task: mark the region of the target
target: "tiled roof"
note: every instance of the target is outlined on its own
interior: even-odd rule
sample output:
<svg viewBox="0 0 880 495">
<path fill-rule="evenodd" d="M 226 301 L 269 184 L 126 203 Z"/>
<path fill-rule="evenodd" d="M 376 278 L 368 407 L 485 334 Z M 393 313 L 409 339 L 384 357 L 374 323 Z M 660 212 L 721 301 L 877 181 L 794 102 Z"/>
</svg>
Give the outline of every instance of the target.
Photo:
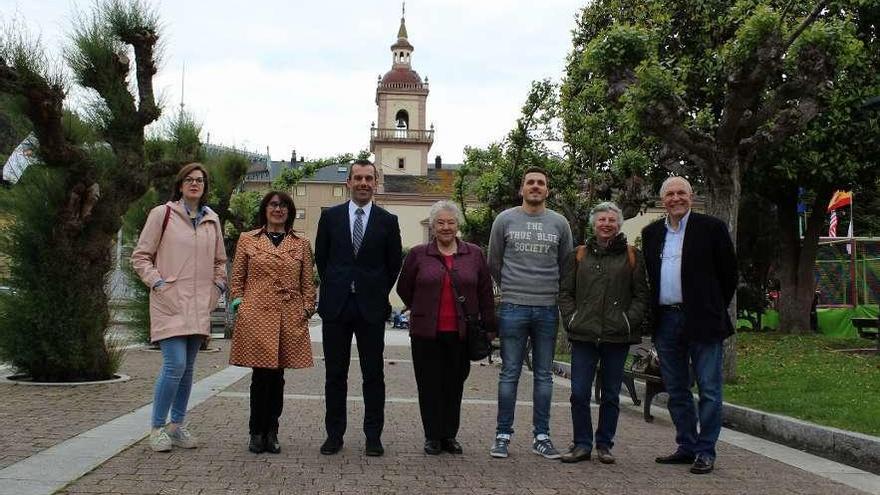
<svg viewBox="0 0 880 495">
<path fill-rule="evenodd" d="M 346 183 L 348 172 L 348 163 L 341 163 L 323 167 L 317 170 L 311 177 L 305 178 L 301 181 L 306 182 Z"/>
<path fill-rule="evenodd" d="M 429 169 L 427 176 L 395 175 L 386 174 L 384 178 L 384 189 L 385 193 L 398 193 L 430 195 L 445 196 L 451 196 L 453 192 L 455 178 L 455 174 L 454 170 L 446 169 Z"/>
</svg>

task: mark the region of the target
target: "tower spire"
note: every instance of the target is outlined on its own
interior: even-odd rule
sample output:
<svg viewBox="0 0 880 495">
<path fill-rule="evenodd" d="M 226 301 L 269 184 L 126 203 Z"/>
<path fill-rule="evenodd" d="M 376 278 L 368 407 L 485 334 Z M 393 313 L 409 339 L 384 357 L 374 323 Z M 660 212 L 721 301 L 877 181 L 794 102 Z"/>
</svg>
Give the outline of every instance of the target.
<svg viewBox="0 0 880 495">
<path fill-rule="evenodd" d="M 398 33 L 398 38 L 399 40 L 408 38 L 408 35 L 405 24 L 405 0 L 402 4 L 402 14 L 400 26 Z"/>
</svg>

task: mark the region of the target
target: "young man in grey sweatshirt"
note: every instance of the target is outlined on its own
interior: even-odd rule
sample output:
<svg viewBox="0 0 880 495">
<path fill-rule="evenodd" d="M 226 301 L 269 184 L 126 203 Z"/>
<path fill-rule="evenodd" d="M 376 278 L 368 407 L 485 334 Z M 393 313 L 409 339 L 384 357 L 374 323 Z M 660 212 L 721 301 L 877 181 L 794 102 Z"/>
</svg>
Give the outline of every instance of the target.
<svg viewBox="0 0 880 495">
<path fill-rule="evenodd" d="M 549 416 L 553 385 L 551 367 L 554 356 L 558 318 L 557 299 L 561 265 L 573 248 L 572 233 L 567 220 L 561 215 L 545 207 L 550 185 L 547 172 L 539 168 L 530 168 L 524 174 L 520 192 L 523 199 L 522 205 L 504 211 L 494 219 L 489 242 L 488 261 L 494 280 L 501 290 L 501 301 L 498 320 L 501 343 L 502 369 L 499 380 L 496 438 L 490 453 L 491 457 L 504 458 L 508 456 L 508 447 L 513 430 L 514 413 L 519 379 L 523 363 L 527 341 L 531 338 L 534 378 L 533 391 L 533 452 L 549 459 L 559 459 L 561 454 L 554 448 L 549 435 Z"/>
</svg>

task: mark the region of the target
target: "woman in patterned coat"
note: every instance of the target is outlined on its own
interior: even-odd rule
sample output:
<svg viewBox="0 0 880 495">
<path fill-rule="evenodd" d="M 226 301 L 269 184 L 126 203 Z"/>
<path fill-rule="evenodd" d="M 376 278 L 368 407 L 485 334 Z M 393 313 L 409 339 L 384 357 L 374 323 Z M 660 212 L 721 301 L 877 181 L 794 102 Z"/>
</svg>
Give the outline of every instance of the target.
<svg viewBox="0 0 880 495">
<path fill-rule="evenodd" d="M 292 198 L 284 192 L 271 191 L 261 201 L 259 212 L 260 229 L 240 234 L 233 263 L 229 291 L 233 308 L 237 313 L 230 359 L 230 364 L 253 368 L 250 396 L 251 411 L 249 425 L 250 437 L 249 450 L 255 453 L 266 452 L 279 453 L 278 422 L 283 406 L 284 368 L 304 368 L 313 366 L 308 320 L 314 311 L 316 299 L 312 254 L 308 241 L 294 234 L 292 228 L 296 212 Z"/>
</svg>

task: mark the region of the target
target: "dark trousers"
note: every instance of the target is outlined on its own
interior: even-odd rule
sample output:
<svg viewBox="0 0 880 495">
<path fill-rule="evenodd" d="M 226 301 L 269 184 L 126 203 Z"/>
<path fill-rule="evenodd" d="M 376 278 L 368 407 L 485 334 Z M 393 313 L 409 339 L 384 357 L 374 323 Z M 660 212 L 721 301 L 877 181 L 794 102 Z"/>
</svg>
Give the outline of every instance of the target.
<svg viewBox="0 0 880 495">
<path fill-rule="evenodd" d="M 365 411 L 363 429 L 368 440 L 379 440 L 383 429 L 385 393 L 383 351 L 384 353 L 384 321 L 374 323 L 365 321 L 358 308 L 355 298 L 352 294 L 347 300 L 338 318 L 331 321 L 324 321 L 322 326 L 323 348 L 326 371 L 325 392 L 326 406 L 325 425 L 328 437 L 342 439 L 346 431 L 347 419 L 346 405 L 352 336 L 356 337 L 360 366 L 363 378 L 362 386 Z"/>
<path fill-rule="evenodd" d="M 421 415 L 425 436 L 429 440 L 439 440 L 455 438 L 458 432 L 464 383 L 469 374 L 470 366 L 467 353 L 466 342 L 459 340 L 458 332 L 438 332 L 437 340 L 412 337 L 411 347 Z"/>
<path fill-rule="evenodd" d="M 264 434 L 278 431 L 279 419 L 283 409 L 284 369 L 253 368 L 250 390 L 250 404 L 251 410 L 249 424 L 250 434 Z"/>
<path fill-rule="evenodd" d="M 684 313 L 680 311 L 662 311 L 655 334 L 655 345 L 659 355 L 661 372 L 668 395 L 667 406 L 676 429 L 676 440 L 679 450 L 688 454 L 703 455 L 714 459 L 716 455 L 716 444 L 722 427 L 723 391 L 722 367 L 723 361 L 723 345 L 721 341 L 709 342 L 689 341 L 684 332 Z M 699 407 L 695 408 L 691 386 L 690 365 L 692 365 L 698 387 L 699 397 Z"/>
<path fill-rule="evenodd" d="M 571 362 L 571 411 L 575 445 L 591 451 L 594 441 L 597 447 L 612 448 L 618 422 L 619 410 L 619 396 L 629 344 L 604 342 L 599 344 L 588 342 L 572 341 Z M 592 384 L 598 368 L 601 364 L 601 385 L 602 391 L 598 417 L 598 423 L 594 439 L 590 405 Z"/>
</svg>

